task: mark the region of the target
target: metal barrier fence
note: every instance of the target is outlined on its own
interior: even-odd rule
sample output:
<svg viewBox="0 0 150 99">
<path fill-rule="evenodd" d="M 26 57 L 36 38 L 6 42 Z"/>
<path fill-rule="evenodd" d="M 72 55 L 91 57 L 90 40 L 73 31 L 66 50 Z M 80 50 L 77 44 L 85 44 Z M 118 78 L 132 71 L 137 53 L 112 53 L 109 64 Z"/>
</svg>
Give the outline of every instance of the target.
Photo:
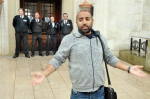
<svg viewBox="0 0 150 99">
<path fill-rule="evenodd" d="M 130 49 L 131 53 L 133 54 L 133 53 L 138 55 L 139 56 L 145 56 L 145 58 L 147 53 L 148 39 L 147 38 L 141 37 L 131 36 Z"/>
</svg>

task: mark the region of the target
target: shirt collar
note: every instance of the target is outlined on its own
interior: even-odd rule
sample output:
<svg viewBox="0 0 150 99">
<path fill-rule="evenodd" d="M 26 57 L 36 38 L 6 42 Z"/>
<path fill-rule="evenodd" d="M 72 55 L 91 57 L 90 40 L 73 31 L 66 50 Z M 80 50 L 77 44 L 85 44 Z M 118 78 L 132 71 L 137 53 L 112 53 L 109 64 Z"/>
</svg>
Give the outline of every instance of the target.
<svg viewBox="0 0 150 99">
<path fill-rule="evenodd" d="M 21 18 L 24 18 L 24 15 L 20 15 Z"/>
</svg>

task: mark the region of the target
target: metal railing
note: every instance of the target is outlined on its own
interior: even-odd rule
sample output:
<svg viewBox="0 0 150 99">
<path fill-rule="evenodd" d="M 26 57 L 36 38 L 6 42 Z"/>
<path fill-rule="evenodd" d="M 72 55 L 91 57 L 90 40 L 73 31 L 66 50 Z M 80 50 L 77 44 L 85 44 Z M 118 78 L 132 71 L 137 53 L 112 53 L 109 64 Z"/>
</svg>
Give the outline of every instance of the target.
<svg viewBox="0 0 150 99">
<path fill-rule="evenodd" d="M 147 38 L 139 37 L 132 36 L 131 39 L 130 46 L 130 50 L 132 54 L 135 53 L 139 56 L 145 56 L 146 58 L 147 50 L 148 42 Z"/>
</svg>

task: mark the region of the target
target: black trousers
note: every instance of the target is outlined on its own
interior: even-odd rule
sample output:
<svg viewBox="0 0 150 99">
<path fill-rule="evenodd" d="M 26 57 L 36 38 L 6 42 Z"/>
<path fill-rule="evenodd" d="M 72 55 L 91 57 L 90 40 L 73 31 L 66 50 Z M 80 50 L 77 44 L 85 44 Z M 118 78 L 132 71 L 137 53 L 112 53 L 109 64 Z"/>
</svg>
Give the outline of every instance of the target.
<svg viewBox="0 0 150 99">
<path fill-rule="evenodd" d="M 47 35 L 46 49 L 46 52 L 52 51 L 55 52 L 57 51 L 57 45 L 56 47 L 57 41 L 56 35 Z"/>
<path fill-rule="evenodd" d="M 22 43 L 22 45 L 24 54 L 29 54 L 28 40 L 28 34 L 26 33 L 17 33 L 15 34 L 16 44 L 15 55 L 19 55 L 20 50 L 21 46 Z"/>
<path fill-rule="evenodd" d="M 32 53 L 33 55 L 36 49 L 36 41 L 38 41 L 38 48 L 40 55 L 42 52 L 42 37 L 41 33 L 33 33 L 32 36 Z"/>
<path fill-rule="evenodd" d="M 66 35 L 69 35 L 67 34 L 60 34 L 60 39 L 58 43 L 57 44 L 57 49 L 58 49 L 61 43 L 61 42 Z"/>
</svg>

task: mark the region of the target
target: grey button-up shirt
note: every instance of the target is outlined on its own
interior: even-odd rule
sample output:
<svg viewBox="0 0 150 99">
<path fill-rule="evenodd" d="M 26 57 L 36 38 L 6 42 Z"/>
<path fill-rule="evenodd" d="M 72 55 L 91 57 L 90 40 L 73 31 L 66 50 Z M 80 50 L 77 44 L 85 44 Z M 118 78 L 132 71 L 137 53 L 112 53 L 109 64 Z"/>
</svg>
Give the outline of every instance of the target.
<svg viewBox="0 0 150 99">
<path fill-rule="evenodd" d="M 77 32 L 76 33 L 72 33 L 64 37 L 59 48 L 57 52 L 52 59 L 52 60 L 49 61 L 49 64 L 53 65 L 56 69 L 57 68 L 63 63 L 64 63 L 67 58 L 68 58 L 69 62 L 69 70 L 70 76 L 72 83 L 73 90 L 81 92 L 88 92 L 95 91 L 102 85 L 104 85 L 105 79 L 105 71 L 103 57 L 103 53 L 101 44 L 98 38 L 99 37 L 94 37 L 91 39 Z M 100 35 L 101 38 L 104 44 L 104 50 L 106 57 L 106 62 L 112 66 L 116 66 L 114 65 L 120 60 L 114 56 L 111 52 L 107 45 L 106 41 L 102 35 Z"/>
</svg>

